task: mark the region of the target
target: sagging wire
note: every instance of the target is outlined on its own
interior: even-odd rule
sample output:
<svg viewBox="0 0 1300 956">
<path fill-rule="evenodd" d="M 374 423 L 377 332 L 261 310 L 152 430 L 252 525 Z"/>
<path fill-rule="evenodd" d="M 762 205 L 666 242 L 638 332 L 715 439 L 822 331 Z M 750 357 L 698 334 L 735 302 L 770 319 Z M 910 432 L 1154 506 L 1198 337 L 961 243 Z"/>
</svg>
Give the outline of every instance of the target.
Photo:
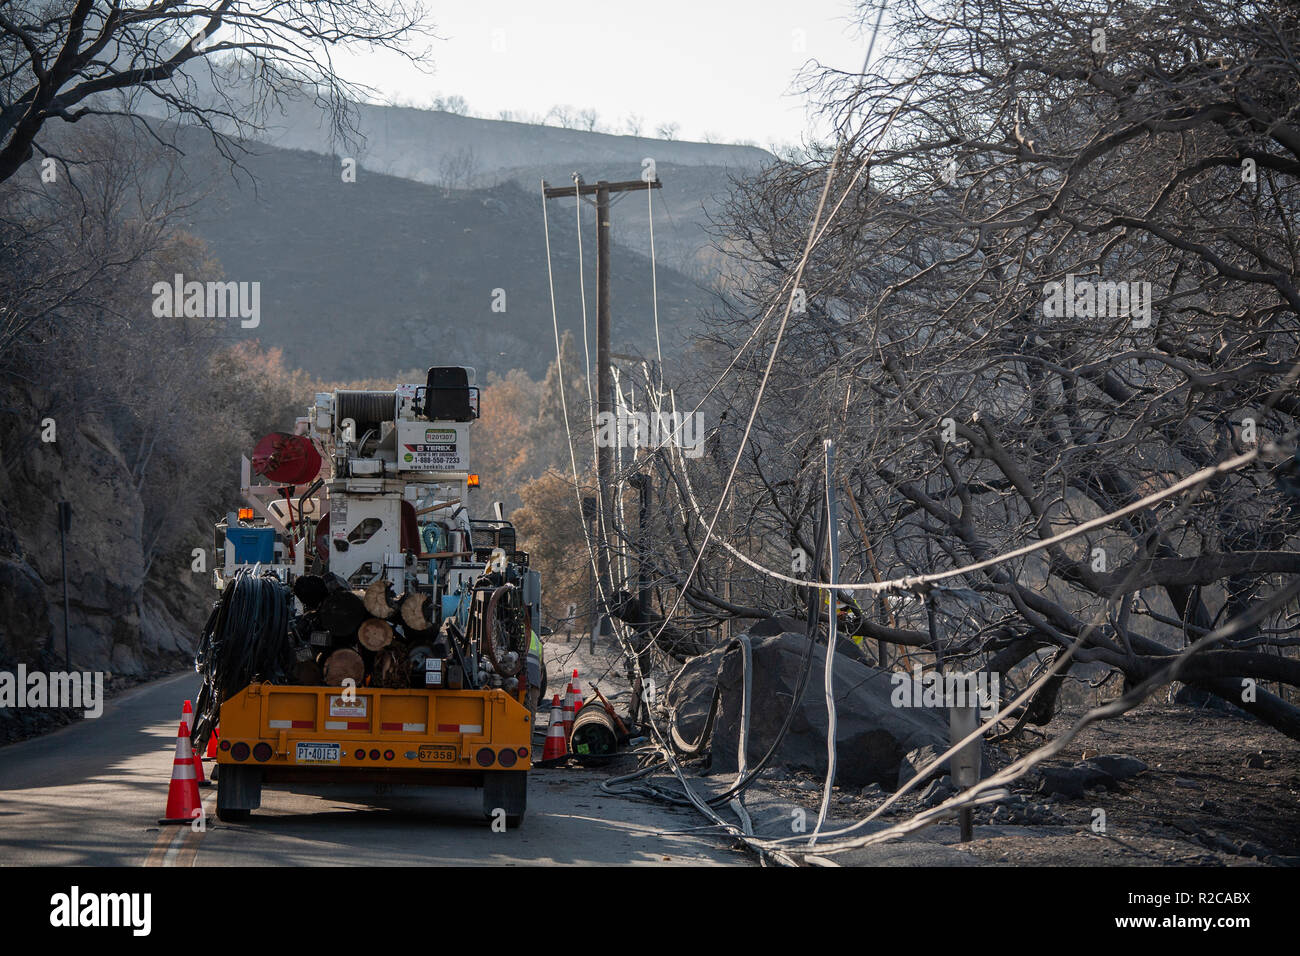
<svg viewBox="0 0 1300 956">
<path fill-rule="evenodd" d="M 808 597 L 806 628 L 806 643 L 791 704 L 772 742 L 764 754 L 751 770 L 741 772 L 728 789 L 704 801 L 710 807 L 721 806 L 742 793 L 759 778 L 783 743 L 797 712 L 810 676 L 816 639 L 818 610 L 815 591 L 810 591 Z M 719 663 L 709 708 L 701 734 L 694 744 L 688 744 L 682 750 L 684 756 L 693 756 L 699 753 L 710 737 L 720 697 L 722 669 L 725 663 L 726 651 Z M 614 794 L 628 792 L 612 789 L 624 782 L 645 775 L 639 772 L 630 776 L 612 778 L 602 783 L 602 789 Z M 817 562 L 820 563 L 828 530 L 824 511 L 817 532 Z M 648 795 L 663 798 L 667 793 L 675 803 L 690 803 L 694 801 L 655 787 Z M 663 766 L 671 757 L 671 752 L 661 751 L 662 759 L 644 772 L 650 772 Z M 670 732 L 677 741 L 681 740 L 675 726 L 675 713 L 670 713 Z M 681 779 L 681 785 L 689 791 L 686 781 Z M 738 645 L 733 641 L 728 650 Z M 742 700 L 742 709 L 748 705 Z"/>
<path fill-rule="evenodd" d="M 651 638 L 651 644 L 660 637 L 679 606 L 713 535 L 713 530 L 725 504 L 755 419 L 793 307 L 793 289 L 785 309 L 743 436 L 713 517 L 706 530 L 706 537 L 676 598 L 659 629 Z M 817 232 L 844 144 L 842 135 L 836 146 L 801 259 L 790 281 L 796 289 L 817 240 L 821 234 Z M 700 799 L 691 787 L 654 720 L 653 712 L 647 709 L 650 730 L 663 749 L 665 759 L 691 803 L 716 822 L 722 822 L 707 802 Z M 793 859 L 776 851 L 760 849 L 754 838 L 728 825 L 728 831 L 736 835 L 752 848 L 759 849 L 760 859 L 766 851 L 782 862 L 793 863 Z M 882 5 L 862 69 L 864 75 L 869 64 L 884 9 Z M 816 591 L 810 594 L 810 641 L 815 639 L 811 629 L 815 625 L 817 609 L 813 599 Z M 632 652 L 631 661 L 637 680 L 641 680 L 639 658 Z M 631 653 L 617 627 L 616 634 L 625 647 L 625 653 Z M 901 107 L 901 103 L 888 118 L 891 123 Z M 874 152 L 874 146 L 864 163 L 868 163 Z M 792 703 L 797 707 L 800 696 Z"/>
</svg>

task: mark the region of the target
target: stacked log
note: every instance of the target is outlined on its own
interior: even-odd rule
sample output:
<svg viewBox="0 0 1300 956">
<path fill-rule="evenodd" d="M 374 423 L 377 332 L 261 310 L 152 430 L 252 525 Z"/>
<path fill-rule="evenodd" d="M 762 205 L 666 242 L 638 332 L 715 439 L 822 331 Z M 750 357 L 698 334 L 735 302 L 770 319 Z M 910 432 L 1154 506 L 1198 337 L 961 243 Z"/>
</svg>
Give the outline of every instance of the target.
<svg viewBox="0 0 1300 956">
<path fill-rule="evenodd" d="M 382 620 L 396 620 L 397 608 L 392 596 L 391 584 L 385 579 L 379 578 L 368 586 L 363 593 L 363 603 L 368 613 L 373 617 Z"/>
<path fill-rule="evenodd" d="M 394 641 L 394 630 L 386 621 L 372 617 L 362 623 L 359 627 L 357 633 L 358 642 L 368 650 L 375 652 L 380 651 L 389 646 Z"/>
<path fill-rule="evenodd" d="M 327 595 L 320 605 L 319 616 L 322 624 L 335 640 L 345 640 L 355 636 L 360 625 L 370 617 L 362 597 L 349 590 L 338 590 Z"/>
<path fill-rule="evenodd" d="M 306 611 L 300 650 L 291 676 L 296 683 L 335 686 L 349 679 L 359 686 L 398 688 L 423 685 L 424 666 L 413 663 L 412 655 L 417 648 L 427 654 L 439 638 L 433 625 L 434 607 L 430 596 L 415 590 L 396 596 L 389 581 L 381 577 L 363 589 L 353 589 L 338 575 L 326 574 L 322 576 L 302 575 L 293 586 Z M 320 632 L 328 633 L 328 643 L 321 649 Z M 314 649 L 307 645 L 313 631 L 317 635 Z"/>
<path fill-rule="evenodd" d="M 293 584 L 294 593 L 309 612 L 317 609 L 329 593 L 328 585 L 321 576 L 306 574 L 299 577 Z"/>
<path fill-rule="evenodd" d="M 351 679 L 354 686 L 362 686 L 365 676 L 365 667 L 361 656 L 357 651 L 350 648 L 340 648 L 329 654 L 324 663 L 324 681 L 327 686 L 342 686 L 345 680 Z"/>
<path fill-rule="evenodd" d="M 408 592 L 402 599 L 400 603 L 400 618 L 402 623 L 412 636 L 419 635 L 431 629 L 432 625 L 432 602 L 428 596 L 419 592 Z"/>
</svg>

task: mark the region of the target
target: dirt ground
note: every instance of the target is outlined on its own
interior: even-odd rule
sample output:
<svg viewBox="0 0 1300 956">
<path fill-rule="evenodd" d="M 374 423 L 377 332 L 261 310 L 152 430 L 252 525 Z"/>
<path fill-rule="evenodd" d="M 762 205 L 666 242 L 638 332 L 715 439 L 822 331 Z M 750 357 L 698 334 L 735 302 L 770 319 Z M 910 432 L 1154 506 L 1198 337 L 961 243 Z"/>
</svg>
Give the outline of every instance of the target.
<svg viewBox="0 0 1300 956">
<path fill-rule="evenodd" d="M 915 839 L 951 845 L 990 865 L 1300 866 L 1300 745 L 1257 721 L 1233 714 L 1170 703 L 1150 702 L 1125 715 L 1087 728 L 1043 768 L 1069 767 L 1081 760 L 1109 753 L 1139 758 L 1148 768 L 1134 777 L 1072 797 L 1042 792 L 1042 776 L 1036 769 L 1012 785 L 1010 799 L 974 810 L 973 842 L 960 845 L 955 824 L 938 825 L 918 834 Z M 578 666 L 586 695 L 592 679 L 623 710 L 627 685 L 616 644 L 609 639 L 592 653 L 585 637 L 567 642 L 558 634 L 548 640 L 547 655 L 552 693 L 563 690 L 573 666 Z M 806 773 L 779 769 L 763 776 L 763 796 L 808 808 L 815 814 L 823 781 Z M 890 796 L 876 787 L 860 791 L 837 787 L 832 810 L 839 820 L 862 818 Z M 1043 737 L 1031 727 L 1021 738 L 986 747 L 985 761 L 997 770 L 1043 743 Z M 924 786 L 902 798 L 882 821 L 895 824 L 927 805 Z M 1043 731 L 1052 739 L 1064 732 L 1082 712 L 1082 707 L 1062 711 Z"/>
<path fill-rule="evenodd" d="M 1011 863 L 1214 865 L 1262 863 L 1277 865 L 1300 865 L 1300 745 L 1265 725 L 1243 717 L 1170 704 L 1151 704 L 1111 721 L 1087 727 L 1051 765 L 1060 766 L 1100 754 L 1123 754 L 1140 758 L 1149 769 L 1109 790 L 1099 788 L 1074 799 L 1057 798 L 1049 803 L 1051 816 L 1059 817 L 1068 831 L 1052 841 L 989 839 L 971 845 L 973 853 Z M 1106 812 L 1106 834 L 1097 836 L 1090 828 L 1094 807 Z M 1077 714 L 1059 715 L 1046 729 L 1053 736 L 1065 730 Z M 1003 749 L 1013 757 L 1032 748 L 1033 737 Z"/>
<path fill-rule="evenodd" d="M 1252 719 L 1176 705 L 1152 704 L 1111 721 L 1089 727 L 1043 767 L 1068 767 L 1081 760 L 1103 754 L 1117 754 L 1139 758 L 1148 768 L 1135 777 L 1073 797 L 1040 793 L 1041 775 L 1033 771 L 1013 785 L 1010 799 L 974 810 L 973 841 L 959 845 L 956 826 L 940 825 L 921 832 L 918 837 L 952 845 L 990 864 L 1065 866 L 1218 866 L 1251 865 L 1300 866 L 1300 745 Z M 774 794 L 801 806 L 815 807 L 821 781 L 805 773 L 788 773 L 766 784 Z M 870 788 L 862 794 L 840 791 L 833 808 L 839 817 L 864 816 L 890 795 Z M 1032 732 L 1020 740 L 986 748 L 987 763 L 998 770 L 1043 742 Z M 924 787 L 900 800 L 884 819 L 897 823 L 924 806 Z M 1052 738 L 1066 730 L 1078 714 L 1062 713 L 1045 729 Z M 1093 829 L 1098 810 L 1104 812 L 1104 833 Z"/>
</svg>

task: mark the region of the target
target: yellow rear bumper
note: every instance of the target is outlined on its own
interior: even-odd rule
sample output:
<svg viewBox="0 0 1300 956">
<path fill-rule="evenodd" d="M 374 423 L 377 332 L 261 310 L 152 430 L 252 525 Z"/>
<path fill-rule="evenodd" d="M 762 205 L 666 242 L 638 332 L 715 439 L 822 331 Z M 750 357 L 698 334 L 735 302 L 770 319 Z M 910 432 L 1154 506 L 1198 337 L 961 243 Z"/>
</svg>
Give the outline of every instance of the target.
<svg viewBox="0 0 1300 956">
<path fill-rule="evenodd" d="M 523 704 L 502 690 L 442 690 L 358 688 L 345 694 L 344 688 L 253 683 L 221 705 L 218 763 L 273 768 L 309 768 L 327 773 L 332 769 L 416 769 L 449 771 L 529 770 L 532 756 L 532 716 Z"/>
</svg>

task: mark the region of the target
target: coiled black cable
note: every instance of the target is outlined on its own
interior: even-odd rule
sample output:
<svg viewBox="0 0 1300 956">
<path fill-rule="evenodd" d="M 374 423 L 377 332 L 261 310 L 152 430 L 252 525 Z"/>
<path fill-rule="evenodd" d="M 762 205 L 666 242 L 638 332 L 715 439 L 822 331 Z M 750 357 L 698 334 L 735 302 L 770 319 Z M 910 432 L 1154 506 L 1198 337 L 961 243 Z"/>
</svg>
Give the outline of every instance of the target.
<svg viewBox="0 0 1300 956">
<path fill-rule="evenodd" d="M 195 747 L 204 748 L 217 723 L 221 703 L 257 679 L 278 683 L 286 683 L 294 661 L 288 633 L 292 614 L 292 591 L 269 572 L 255 573 L 253 569 L 241 569 L 223 589 L 205 624 L 195 658 L 195 670 L 204 678 L 196 703 L 191 739 Z"/>
</svg>

